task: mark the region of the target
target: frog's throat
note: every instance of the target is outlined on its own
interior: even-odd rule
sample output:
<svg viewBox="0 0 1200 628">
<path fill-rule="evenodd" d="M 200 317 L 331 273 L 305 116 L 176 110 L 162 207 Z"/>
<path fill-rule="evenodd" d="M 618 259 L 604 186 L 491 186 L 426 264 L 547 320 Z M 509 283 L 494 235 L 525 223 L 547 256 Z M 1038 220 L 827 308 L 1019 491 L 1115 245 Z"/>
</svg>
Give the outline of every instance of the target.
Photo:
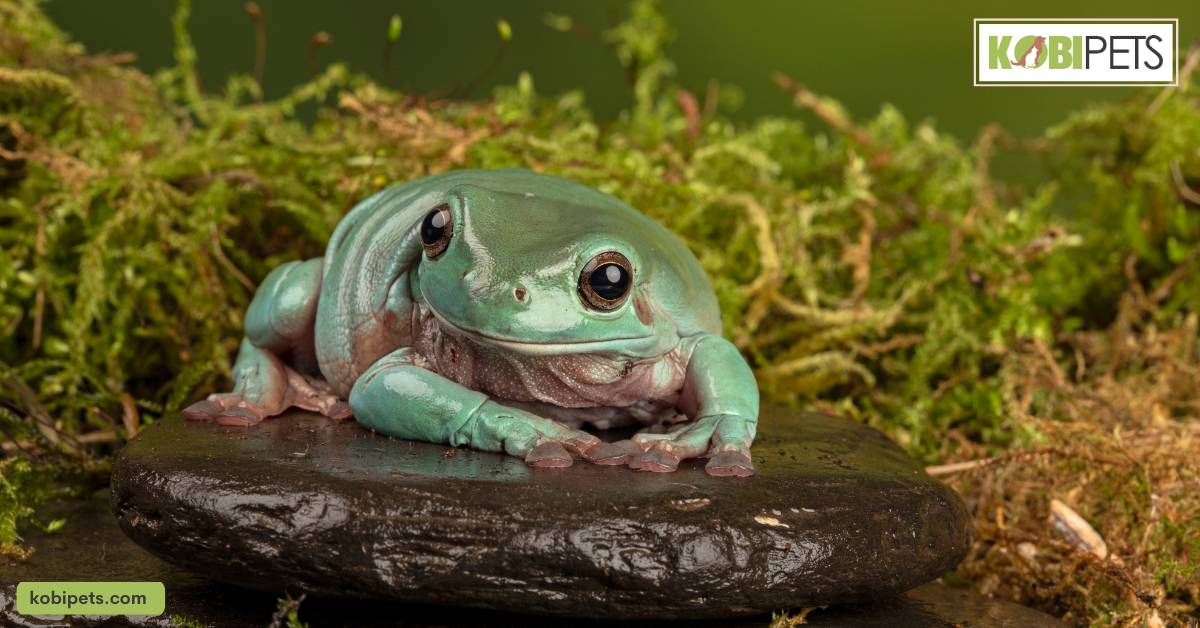
<svg viewBox="0 0 1200 628">
<path fill-rule="evenodd" d="M 597 340 L 557 342 L 533 342 L 501 337 L 465 327 L 446 318 L 429 303 L 422 306 L 434 315 L 443 331 L 466 337 L 481 343 L 524 354 L 537 355 L 557 355 L 573 353 L 601 353 L 608 352 L 626 354 L 661 353 L 660 340 L 654 335 L 606 338 Z"/>
</svg>

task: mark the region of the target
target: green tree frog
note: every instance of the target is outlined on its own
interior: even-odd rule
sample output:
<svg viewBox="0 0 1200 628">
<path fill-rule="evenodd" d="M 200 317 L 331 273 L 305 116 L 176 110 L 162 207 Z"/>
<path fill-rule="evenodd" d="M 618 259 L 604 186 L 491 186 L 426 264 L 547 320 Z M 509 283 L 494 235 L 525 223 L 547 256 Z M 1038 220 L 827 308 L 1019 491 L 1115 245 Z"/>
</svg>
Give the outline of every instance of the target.
<svg viewBox="0 0 1200 628">
<path fill-rule="evenodd" d="M 285 263 L 271 272 L 258 289 L 246 313 L 244 336 L 233 372 L 234 391 L 213 395 L 184 409 L 184 417 L 247 427 L 296 406 L 337 419 L 354 418 L 360 425 L 389 436 L 511 454 L 536 467 L 567 467 L 576 459 L 667 473 L 687 459 L 707 457 L 706 472 L 717 477 L 753 475 L 750 448 L 756 432 L 760 396 L 752 371 L 733 344 L 722 337 L 718 302 L 698 261 L 678 237 L 619 199 L 570 180 L 519 169 L 452 171 L 388 188 L 360 203 L 338 224 L 322 258 Z M 633 424 L 646 426 L 630 439 L 606 442 L 583 428 L 603 429 Z"/>
</svg>

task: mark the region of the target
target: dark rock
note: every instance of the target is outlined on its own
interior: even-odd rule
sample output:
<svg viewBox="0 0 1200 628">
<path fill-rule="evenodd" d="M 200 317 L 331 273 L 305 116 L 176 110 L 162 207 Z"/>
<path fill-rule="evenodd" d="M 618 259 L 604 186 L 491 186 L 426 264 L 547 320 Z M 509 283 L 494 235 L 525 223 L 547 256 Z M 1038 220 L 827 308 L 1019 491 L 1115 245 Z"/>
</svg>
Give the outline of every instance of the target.
<svg viewBox="0 0 1200 628">
<path fill-rule="evenodd" d="M 29 561 L 17 564 L 0 557 L 0 626 L 136 626 L 164 627 L 181 625 L 181 620 L 222 628 L 259 628 L 268 624 L 276 603 L 276 595 L 234 587 L 200 577 L 155 558 L 124 536 L 104 503 L 75 504 L 47 515 L 66 517 L 66 527 L 51 537 L 34 531 L 26 538 L 37 550 Z M 831 628 L 914 628 L 964 626 L 985 626 L 999 628 L 1057 628 L 1062 623 L 1031 609 L 930 583 L 903 595 L 890 596 L 868 603 L 834 606 L 810 612 L 807 625 Z M 300 618 L 314 628 L 425 628 L 463 626 L 474 628 L 615 628 L 619 624 L 588 620 L 536 617 L 463 609 L 308 596 L 300 608 Z M 45 619 L 18 615 L 13 607 L 16 583 L 27 580 L 156 581 L 165 583 L 167 610 L 162 616 L 150 618 L 82 618 Z M 763 628 L 771 621 L 766 615 L 703 624 L 715 628 Z M 643 626 L 664 626 L 664 622 L 646 622 Z"/>
<path fill-rule="evenodd" d="M 749 479 L 709 478 L 696 461 L 669 475 L 579 463 L 565 470 L 531 469 L 512 457 L 384 438 L 353 424 L 296 412 L 247 429 L 167 419 L 147 429 L 118 456 L 113 473 L 113 501 L 122 530 L 153 553 L 195 572 L 246 587 L 542 614 L 616 618 L 694 618 L 754 615 L 775 609 L 865 600 L 902 592 L 945 573 L 961 559 L 969 544 L 968 515 L 956 493 L 926 475 L 905 453 L 876 431 L 839 418 L 767 408 L 754 449 L 758 475 Z"/>
<path fill-rule="evenodd" d="M 93 500 L 86 503 L 59 505 L 48 514 L 66 519 L 66 526 L 56 534 L 48 535 L 36 531 L 24 535 L 25 541 L 36 549 L 31 558 L 23 562 L 15 562 L 0 556 L 0 626 L 43 627 L 99 625 L 132 625 L 167 628 L 173 625 L 170 617 L 177 616 L 199 619 L 207 625 L 236 627 L 267 624 L 274 609 L 275 597 L 211 581 L 159 560 L 136 545 L 121 533 L 106 500 Z M 141 581 L 164 582 L 166 591 L 166 612 L 160 616 L 125 620 L 119 617 L 70 617 L 58 619 L 18 615 L 15 609 L 16 584 L 23 581 Z"/>
</svg>

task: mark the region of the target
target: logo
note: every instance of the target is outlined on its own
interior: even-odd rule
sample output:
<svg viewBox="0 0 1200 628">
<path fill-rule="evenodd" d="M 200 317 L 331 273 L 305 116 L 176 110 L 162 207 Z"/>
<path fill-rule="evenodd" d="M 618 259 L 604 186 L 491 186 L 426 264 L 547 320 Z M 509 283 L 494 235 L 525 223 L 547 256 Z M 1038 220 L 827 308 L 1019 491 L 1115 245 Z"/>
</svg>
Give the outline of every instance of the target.
<svg viewBox="0 0 1200 628">
<path fill-rule="evenodd" d="M 80 582 L 76 581 L 58 582 L 27 582 L 19 582 L 16 589 L 16 610 L 18 614 L 38 616 L 99 615 L 157 616 L 163 614 L 165 607 L 165 588 L 163 583 L 147 581 L 107 582 Z"/>
<path fill-rule="evenodd" d="M 1178 19 L 1063 20 L 1061 19 L 974 19 L 974 86 L 1033 85 L 1176 85 L 1178 80 Z"/>
</svg>

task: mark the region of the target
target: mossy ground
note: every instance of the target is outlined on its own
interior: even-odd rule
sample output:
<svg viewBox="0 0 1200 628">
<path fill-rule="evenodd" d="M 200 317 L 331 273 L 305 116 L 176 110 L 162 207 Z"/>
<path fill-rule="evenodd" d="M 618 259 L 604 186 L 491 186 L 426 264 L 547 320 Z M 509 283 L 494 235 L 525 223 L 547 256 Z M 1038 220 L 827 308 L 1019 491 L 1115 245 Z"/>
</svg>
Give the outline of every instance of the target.
<svg viewBox="0 0 1200 628">
<path fill-rule="evenodd" d="M 685 237 L 714 280 L 728 333 L 753 363 L 766 397 L 777 402 L 832 410 L 880 427 L 959 489 L 977 516 L 976 546 L 951 580 L 1046 610 L 1075 623 L 1106 625 L 1195 625 L 1200 596 L 1200 345 L 1200 96 L 1186 67 L 1179 88 L 1141 92 L 1128 101 L 1081 110 L 1037 139 L 1019 140 L 992 126 L 967 146 L 886 106 L 872 120 L 852 121 L 838 105 L 780 76 L 778 83 L 824 123 L 809 129 L 796 116 L 735 124 L 725 114 L 737 91 L 719 86 L 698 97 L 672 84 L 673 65 L 661 53 L 670 31 L 652 2 L 635 2 L 627 21 L 602 36 L 628 70 L 633 104 L 615 121 L 595 121 L 579 93 L 540 96 L 527 76 L 480 102 L 390 90 L 335 64 L 280 100 L 264 101 L 253 77 L 235 75 L 221 90 L 199 85 L 182 1 L 175 24 L 177 65 L 152 77 L 126 66 L 127 58 L 89 54 L 57 31 L 32 0 L 0 0 L 0 432 L 0 541 L 6 554 L 21 555 L 20 527 L 61 525 L 37 518 L 35 505 L 105 478 L 106 456 L 143 426 L 208 392 L 226 387 L 244 310 L 256 282 L 281 261 L 318 256 L 340 215 L 380 187 L 452 168 L 521 166 L 573 178 L 626 199 Z M 1002 152 L 1039 160 L 1048 176 L 1032 186 L 994 178 L 989 164 Z M 568 18 L 552 18 L 551 25 L 570 30 Z M 1052 502 L 1082 516 L 1082 527 Z"/>
</svg>

